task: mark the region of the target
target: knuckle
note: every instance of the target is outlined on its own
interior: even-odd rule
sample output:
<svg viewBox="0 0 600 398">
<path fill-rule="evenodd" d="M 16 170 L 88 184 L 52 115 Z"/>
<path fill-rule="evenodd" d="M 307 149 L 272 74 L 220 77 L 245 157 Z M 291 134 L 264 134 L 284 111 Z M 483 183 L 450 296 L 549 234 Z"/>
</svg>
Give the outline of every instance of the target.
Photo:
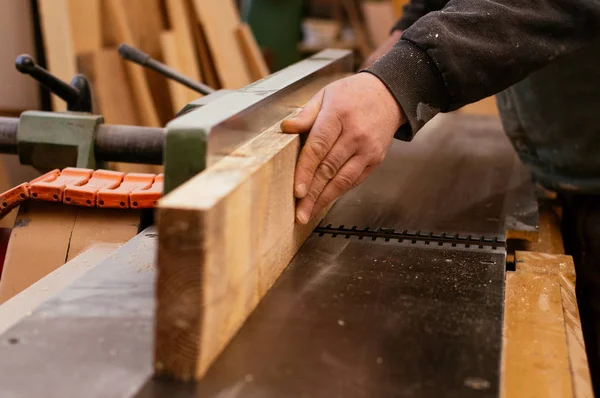
<svg viewBox="0 0 600 398">
<path fill-rule="evenodd" d="M 363 145 L 369 141 L 371 137 L 369 133 L 363 129 L 355 129 L 353 133 L 353 137 L 355 144 L 359 145 Z"/>
<path fill-rule="evenodd" d="M 338 190 L 343 191 L 347 190 L 353 187 L 355 183 L 355 179 L 351 177 L 346 174 L 341 173 L 337 175 L 335 182 L 335 186 Z"/>
<path fill-rule="evenodd" d="M 341 125 L 348 116 L 349 112 L 347 108 L 343 106 L 336 106 L 333 110 L 335 116 L 337 120 L 335 121 Z"/>
<path fill-rule="evenodd" d="M 370 165 L 379 165 L 385 160 L 387 152 L 383 150 L 376 146 L 366 152 L 368 161 L 367 164 Z"/>
<path fill-rule="evenodd" d="M 373 164 L 378 165 L 380 165 L 384 160 L 386 156 L 385 157 L 385 153 L 379 153 L 375 155 L 374 159 Z"/>
<path fill-rule="evenodd" d="M 325 157 L 328 152 L 328 146 L 325 141 L 319 138 L 316 138 L 312 140 L 312 141 L 309 145 L 310 150 L 316 157 L 321 159 Z"/>
<path fill-rule="evenodd" d="M 337 168 L 332 161 L 331 161 L 326 160 L 322 162 L 317 171 L 317 175 L 322 178 L 328 180 L 332 179 L 336 174 L 337 172 Z"/>
<path fill-rule="evenodd" d="M 310 189 L 305 198 L 310 202 L 313 203 L 317 200 L 320 194 L 320 191 L 314 187 Z"/>
</svg>

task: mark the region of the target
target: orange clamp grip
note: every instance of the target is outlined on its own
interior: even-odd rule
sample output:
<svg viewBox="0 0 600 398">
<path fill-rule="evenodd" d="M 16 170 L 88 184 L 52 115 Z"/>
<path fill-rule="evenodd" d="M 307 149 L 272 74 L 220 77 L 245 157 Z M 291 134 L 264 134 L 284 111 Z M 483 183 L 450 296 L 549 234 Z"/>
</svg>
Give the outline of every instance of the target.
<svg viewBox="0 0 600 398">
<path fill-rule="evenodd" d="M 163 191 L 164 179 L 164 175 L 159 173 L 155 178 L 153 183 L 151 187 L 147 189 L 137 189 L 133 191 L 130 195 L 131 208 L 153 208 L 162 195 Z"/>
<path fill-rule="evenodd" d="M 97 206 L 107 208 L 130 208 L 130 198 L 129 196 L 133 191 L 143 189 L 149 189 L 152 185 L 155 178 L 155 174 L 134 173 L 130 173 L 124 176 L 123 181 L 119 187 L 114 189 L 102 189 L 97 194 Z"/>
<path fill-rule="evenodd" d="M 36 178 L 29 182 L 29 185 L 33 184 L 37 182 L 50 182 L 55 180 L 59 177 L 61 173 L 59 169 L 55 169 L 42 175 Z"/>
<path fill-rule="evenodd" d="M 5 192 L 0 195 L 0 215 L 4 215 L 30 197 L 30 184 L 35 182 L 44 181 L 52 181 L 56 179 L 61 172 L 57 169 L 40 176 L 28 183 L 23 183 Z"/>
<path fill-rule="evenodd" d="M 12 209 L 20 204 L 29 198 L 29 183 L 23 183 L 5 192 L 0 195 L 0 215 L 4 216 L 5 214 L 9 213 Z"/>
<path fill-rule="evenodd" d="M 120 172 L 105 170 L 98 170 L 93 172 L 90 180 L 85 185 L 77 186 L 69 186 L 65 188 L 63 202 L 67 204 L 92 207 L 96 206 L 96 197 L 98 192 L 102 189 L 110 189 L 117 188 L 122 182 L 124 177 L 124 173 Z"/>
<path fill-rule="evenodd" d="M 94 170 L 79 168 L 65 168 L 55 180 L 51 181 L 38 181 L 32 182 L 30 189 L 31 195 L 34 199 L 58 202 L 62 201 L 63 197 L 63 192 L 66 187 L 83 185 L 88 182 Z"/>
</svg>

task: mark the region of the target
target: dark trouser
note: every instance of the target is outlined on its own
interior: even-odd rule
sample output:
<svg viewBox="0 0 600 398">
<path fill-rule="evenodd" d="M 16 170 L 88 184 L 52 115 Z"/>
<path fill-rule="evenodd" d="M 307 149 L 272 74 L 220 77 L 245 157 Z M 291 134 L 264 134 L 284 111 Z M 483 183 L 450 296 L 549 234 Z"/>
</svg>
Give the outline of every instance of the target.
<svg viewBox="0 0 600 398">
<path fill-rule="evenodd" d="M 576 291 L 582 326 L 590 370 L 594 387 L 595 395 L 600 397 L 600 196 L 565 195 L 562 231 L 566 252 L 574 258 L 576 273 Z"/>
<path fill-rule="evenodd" d="M 590 46 L 549 65 L 499 94 L 497 100 L 504 127 L 522 161 L 530 167 L 536 179 L 548 188 L 564 193 L 563 236 L 567 253 L 574 257 L 577 276 L 576 289 L 587 353 L 596 395 L 600 397 L 600 121 L 600 40 Z"/>
</svg>

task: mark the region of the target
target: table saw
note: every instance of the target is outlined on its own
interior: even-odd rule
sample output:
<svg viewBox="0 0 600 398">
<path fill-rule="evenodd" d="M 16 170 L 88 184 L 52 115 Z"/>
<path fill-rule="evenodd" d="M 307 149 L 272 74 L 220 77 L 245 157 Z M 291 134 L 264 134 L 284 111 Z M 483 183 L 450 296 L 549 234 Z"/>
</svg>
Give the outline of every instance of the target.
<svg viewBox="0 0 600 398">
<path fill-rule="evenodd" d="M 155 329 L 162 327 L 156 319 L 157 255 L 163 218 L 117 249 L 93 247 L 0 306 L 0 387 L 3 397 L 45 396 L 134 397 L 512 397 L 536 388 L 555 396 L 586 396 L 591 391 L 576 304 L 572 308 L 574 275 L 570 257 L 557 255 L 551 250 L 537 254 L 511 251 L 506 237 L 535 237 L 538 229 L 538 205 L 529 173 L 516 156 L 496 117 L 449 114 L 436 117 L 409 143 L 394 141 L 385 162 L 361 185 L 340 198 L 301 245 L 284 271 L 198 380 L 190 383 L 157 376 Z M 213 166 L 289 114 L 328 82 L 352 70 L 349 52 L 328 50 L 238 91 L 209 95 L 187 109 L 164 129 L 165 193 L 177 193 L 181 185 L 206 168 Z M 522 272 L 550 282 L 537 297 L 515 290 Z M 550 336 L 544 329 L 554 319 Z"/>
</svg>

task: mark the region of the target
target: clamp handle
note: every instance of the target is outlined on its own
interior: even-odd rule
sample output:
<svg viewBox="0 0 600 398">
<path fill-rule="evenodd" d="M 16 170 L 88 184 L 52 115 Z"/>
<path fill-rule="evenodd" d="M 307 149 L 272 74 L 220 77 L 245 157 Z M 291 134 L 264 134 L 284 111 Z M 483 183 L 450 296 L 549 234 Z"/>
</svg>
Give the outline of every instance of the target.
<svg viewBox="0 0 600 398">
<path fill-rule="evenodd" d="M 64 100 L 67 104 L 67 110 L 77 112 L 92 112 L 92 101 L 90 84 L 86 77 L 80 74 L 76 75 L 72 80 L 70 85 L 64 82 L 39 65 L 37 65 L 31 56 L 27 54 L 23 54 L 18 57 L 15 64 L 17 70 L 22 73 L 29 75 L 49 89 L 54 94 Z"/>
<path fill-rule="evenodd" d="M 172 80 L 176 81 L 185 86 L 201 94 L 206 95 L 213 93 L 214 89 L 202 83 L 195 81 L 151 57 L 147 54 L 140 50 L 125 43 L 124 43 L 119 46 L 118 53 L 125 60 L 135 63 L 153 70 Z"/>
</svg>

